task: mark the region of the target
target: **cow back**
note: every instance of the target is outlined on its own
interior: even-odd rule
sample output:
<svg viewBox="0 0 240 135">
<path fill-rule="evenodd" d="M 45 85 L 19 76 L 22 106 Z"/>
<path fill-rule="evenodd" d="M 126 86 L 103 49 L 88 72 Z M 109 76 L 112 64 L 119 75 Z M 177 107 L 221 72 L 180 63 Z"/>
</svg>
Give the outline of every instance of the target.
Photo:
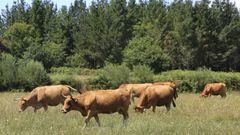
<svg viewBox="0 0 240 135">
<path fill-rule="evenodd" d="M 121 108 L 125 108 L 123 107 L 129 106 L 130 102 L 130 96 L 125 92 L 117 90 L 100 90 L 96 91 L 89 91 L 78 96 L 78 105 L 86 109 L 92 109 L 98 111 L 96 112 L 105 113 L 110 113 L 118 111 Z"/>
<path fill-rule="evenodd" d="M 70 89 L 67 87 L 63 85 L 54 85 L 52 86 L 45 86 L 38 88 L 38 101 L 41 102 L 46 102 L 50 105 L 56 105 L 63 101 L 65 98 L 61 95 L 70 95 Z"/>
</svg>

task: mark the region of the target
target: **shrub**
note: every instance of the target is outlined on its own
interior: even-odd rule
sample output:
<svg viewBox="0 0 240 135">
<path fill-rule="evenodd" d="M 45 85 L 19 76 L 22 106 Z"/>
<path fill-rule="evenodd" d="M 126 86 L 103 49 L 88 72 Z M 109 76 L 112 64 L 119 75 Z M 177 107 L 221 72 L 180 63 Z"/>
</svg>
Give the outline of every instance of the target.
<svg viewBox="0 0 240 135">
<path fill-rule="evenodd" d="M 30 90 L 40 85 L 45 85 L 50 83 L 50 77 L 48 76 L 46 71 L 41 63 L 31 60 L 23 60 L 19 62 L 18 70 L 19 82 L 23 87 L 24 89 L 29 90 Z"/>
<path fill-rule="evenodd" d="M 154 76 L 153 72 L 150 67 L 149 67 L 145 65 L 136 65 L 138 66 L 133 66 L 133 70 L 131 76 L 131 82 L 138 83 L 152 82 L 153 80 L 153 76 Z"/>
<path fill-rule="evenodd" d="M 78 68 L 63 67 L 52 67 L 50 70 L 51 73 L 62 74 L 79 74 L 80 73 L 80 69 Z"/>
<path fill-rule="evenodd" d="M 11 88 L 17 85 L 17 77 L 16 79 L 17 71 L 16 63 L 17 59 L 12 56 L 8 54 L 3 53 L 0 57 L 0 90 L 4 90 L 10 88 Z"/>
<path fill-rule="evenodd" d="M 104 89 L 111 88 L 115 88 L 119 87 L 119 85 L 123 83 L 127 83 L 129 80 L 130 69 L 124 65 L 108 65 L 102 69 L 99 73 L 99 76 L 96 78 L 89 81 L 88 83 L 91 87 L 92 88 L 99 88 Z"/>
<path fill-rule="evenodd" d="M 174 70 L 172 71 L 164 72 L 156 76 L 155 75 L 154 81 L 171 81 L 180 80 L 181 82 L 179 85 L 178 90 L 181 91 L 197 92 L 201 92 L 204 88 L 204 86 L 208 83 L 222 82 L 226 83 L 228 89 L 231 90 L 236 90 L 240 89 L 240 73 L 214 72 L 215 71 L 205 70 L 192 71 L 186 70 L 187 71 L 179 70 Z"/>
<path fill-rule="evenodd" d="M 48 84 L 50 83 L 50 79 L 41 63 L 31 60 L 24 59 L 20 59 L 18 60 L 12 56 L 8 54 L 2 54 L 0 57 L 1 58 L 0 65 L 0 88 L 4 90 L 15 89 L 21 89 L 30 90 L 35 87 L 41 85 Z"/>
<path fill-rule="evenodd" d="M 73 75 L 61 74 L 52 74 L 51 76 L 52 84 L 56 84 L 54 85 L 60 84 L 64 84 L 69 85 L 79 90 L 82 89 L 86 88 L 85 87 L 85 85 L 83 81 L 79 79 L 75 78 L 77 77 Z"/>
<path fill-rule="evenodd" d="M 50 70 L 51 73 L 56 74 L 63 74 L 74 75 L 78 74 L 76 75 L 92 75 L 96 74 L 96 70 L 92 69 L 83 68 L 73 67 L 52 67 Z"/>
</svg>

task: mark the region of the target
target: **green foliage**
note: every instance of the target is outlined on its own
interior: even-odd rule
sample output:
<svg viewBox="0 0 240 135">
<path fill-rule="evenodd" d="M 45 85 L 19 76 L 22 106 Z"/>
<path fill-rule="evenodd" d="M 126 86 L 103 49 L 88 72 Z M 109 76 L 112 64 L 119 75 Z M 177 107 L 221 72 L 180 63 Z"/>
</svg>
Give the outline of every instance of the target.
<svg viewBox="0 0 240 135">
<path fill-rule="evenodd" d="M 35 34 L 35 30 L 33 26 L 25 23 L 15 23 L 10 27 L 6 31 L 3 36 L 4 38 L 3 44 L 9 49 L 12 55 L 17 57 L 22 58 L 24 51 L 26 51 L 27 48 L 33 44 L 34 44 L 35 40 L 34 38 L 36 33 Z"/>
<path fill-rule="evenodd" d="M 80 74 L 80 70 L 82 70 L 80 68 L 76 68 L 62 67 L 52 67 L 50 70 L 51 73 L 58 74 L 72 74 L 70 75 L 76 74 Z"/>
<path fill-rule="evenodd" d="M 99 88 L 103 89 L 110 88 L 115 88 L 120 87 L 118 86 L 124 83 L 127 83 L 129 81 L 130 69 L 124 65 L 113 65 L 111 64 L 106 66 L 99 72 L 99 76 L 97 78 L 90 80 L 88 84 L 89 84 L 91 88 Z"/>
<path fill-rule="evenodd" d="M 83 80 L 77 78 L 76 75 L 68 74 L 64 73 L 66 74 L 59 73 L 55 73 L 50 75 L 52 83 L 53 84 L 55 85 L 59 84 L 63 84 L 70 85 L 72 87 L 78 89 L 76 90 L 85 89 L 85 84 Z"/>
<path fill-rule="evenodd" d="M 56 74 L 61 74 L 76 75 L 95 75 L 97 72 L 97 70 L 90 69 L 84 68 L 79 68 L 63 67 L 52 67 L 50 70 L 51 73 Z"/>
<path fill-rule="evenodd" d="M 3 54 L 5 53 L 1 54 L 0 59 L 0 89 L 3 90 L 7 89 L 8 88 L 15 87 L 17 84 L 17 69 L 16 65 L 17 59 L 12 56 L 8 54 Z"/>
<path fill-rule="evenodd" d="M 53 66 L 57 67 L 62 66 L 66 63 L 64 62 L 65 58 L 65 54 L 63 46 L 61 44 L 49 43 L 45 43 L 43 46 L 44 53 L 46 54 L 43 59 L 45 60 L 41 60 L 44 65 L 44 67 L 48 69 Z"/>
<path fill-rule="evenodd" d="M 154 40 L 154 39 L 148 36 L 140 38 L 133 38 L 129 43 L 127 47 L 124 51 L 124 61 L 128 66 L 132 67 L 135 65 L 140 65 L 138 64 L 146 65 L 150 67 L 156 72 L 158 72 L 166 70 L 170 67 L 170 60 L 167 54 L 165 54 L 163 50 L 161 48 Z"/>
<path fill-rule="evenodd" d="M 240 75 L 239 73 L 229 72 L 216 72 L 204 69 L 204 70 L 193 71 L 175 70 L 167 72 L 164 72 L 159 75 L 155 76 L 154 81 L 180 81 L 178 88 L 179 91 L 198 92 L 201 92 L 204 88 L 204 87 L 207 83 L 211 83 L 220 82 L 226 83 L 228 90 L 239 90 L 240 88 Z"/>
<path fill-rule="evenodd" d="M 0 31 L 3 41 L 0 45 L 1 50 L 9 50 L 10 53 L 17 58 L 31 59 L 41 62 L 48 71 L 52 67 L 64 66 L 97 69 L 104 67 L 107 63 L 116 64 L 121 64 L 125 62 L 131 69 L 135 65 L 147 65 L 155 72 L 159 72 L 176 69 L 183 69 L 194 70 L 202 67 L 206 67 L 215 71 L 240 71 L 239 61 L 240 57 L 239 48 L 240 18 L 239 10 L 230 0 L 216 0 L 211 2 L 207 0 L 196 2 L 189 0 L 175 0 L 167 4 L 162 0 L 148 0 L 144 1 L 128 0 L 98 0 L 93 2 L 87 7 L 85 0 L 76 0 L 70 7 L 64 6 L 59 9 L 53 2 L 46 0 L 34 0 L 29 5 L 23 0 L 18 1 L 14 1 L 11 7 L 6 6 L 6 9 L 1 11 L 0 20 Z"/>
<path fill-rule="evenodd" d="M 153 80 L 153 76 L 154 76 L 153 72 L 150 67 L 149 67 L 145 65 L 135 65 L 137 66 L 133 66 L 133 70 L 131 74 L 132 74 L 131 77 L 131 82 L 139 83 L 152 82 Z"/>
<path fill-rule="evenodd" d="M 35 87 L 41 85 L 48 84 L 50 83 L 50 79 L 41 63 L 33 61 L 33 60 L 22 59 L 18 60 L 12 56 L 8 54 L 4 54 L 3 52 L 0 57 L 1 58 L 0 65 L 0 75 L 1 73 L 0 80 L 0 88 L 4 90 L 11 89 L 21 89 L 30 90 Z"/>
<path fill-rule="evenodd" d="M 18 69 L 17 73 L 18 73 L 19 84 L 26 90 L 31 90 L 36 87 L 40 85 L 45 85 L 50 83 L 50 79 L 46 71 L 41 63 L 31 60 L 20 60 L 19 62 Z"/>
</svg>

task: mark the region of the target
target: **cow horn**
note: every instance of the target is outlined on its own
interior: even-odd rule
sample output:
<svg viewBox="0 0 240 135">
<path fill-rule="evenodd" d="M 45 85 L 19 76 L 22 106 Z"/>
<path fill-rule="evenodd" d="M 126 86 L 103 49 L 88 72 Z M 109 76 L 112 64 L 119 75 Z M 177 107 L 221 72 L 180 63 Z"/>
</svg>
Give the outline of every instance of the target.
<svg viewBox="0 0 240 135">
<path fill-rule="evenodd" d="M 65 98 L 67 98 L 67 96 L 65 96 L 62 92 L 62 96 Z"/>
</svg>

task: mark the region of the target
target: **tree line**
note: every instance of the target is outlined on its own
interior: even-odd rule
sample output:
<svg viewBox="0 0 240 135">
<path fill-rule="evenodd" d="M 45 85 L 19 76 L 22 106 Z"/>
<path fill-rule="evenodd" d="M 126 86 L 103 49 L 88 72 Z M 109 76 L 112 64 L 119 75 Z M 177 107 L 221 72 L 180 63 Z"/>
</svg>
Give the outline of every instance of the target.
<svg viewBox="0 0 240 135">
<path fill-rule="evenodd" d="M 240 71 L 240 18 L 238 8 L 228 0 L 214 0 L 212 3 L 208 0 L 203 0 L 193 3 L 192 0 L 175 0 L 171 3 L 167 3 L 163 0 L 139 0 L 137 3 L 136 0 L 95 0 L 87 7 L 85 0 L 75 0 L 69 7 L 65 6 L 58 8 L 54 3 L 49 0 L 32 0 L 31 6 L 23 0 L 19 0 L 14 2 L 11 7 L 7 6 L 1 11 L 0 20 L 0 45 L 1 53 L 8 53 L 18 59 L 32 60 L 41 62 L 45 69 L 64 66 L 71 67 L 78 67 L 98 69 L 103 67 L 108 64 L 125 64 L 131 68 L 135 65 L 147 65 L 155 72 L 178 69 L 191 69 L 206 68 L 217 71 Z"/>
</svg>

